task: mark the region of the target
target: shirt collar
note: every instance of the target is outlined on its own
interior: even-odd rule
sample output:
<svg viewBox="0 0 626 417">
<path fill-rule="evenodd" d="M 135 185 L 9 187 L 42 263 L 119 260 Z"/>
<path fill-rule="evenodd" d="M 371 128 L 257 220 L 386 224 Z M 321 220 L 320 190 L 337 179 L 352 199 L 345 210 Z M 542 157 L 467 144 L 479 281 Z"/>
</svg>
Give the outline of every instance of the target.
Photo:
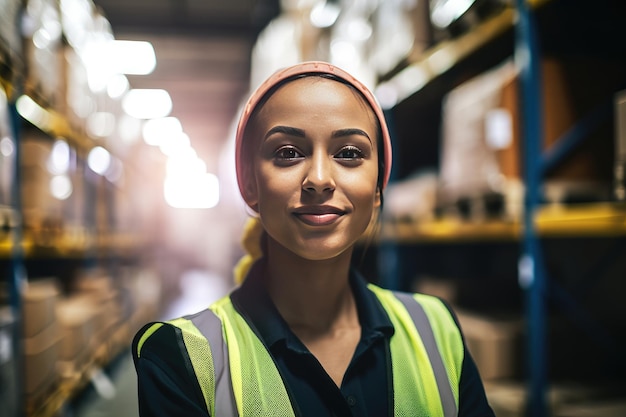
<svg viewBox="0 0 626 417">
<path fill-rule="evenodd" d="M 295 337 L 273 303 L 263 282 L 264 278 L 265 263 L 262 258 L 254 264 L 242 285 L 231 293 L 231 299 L 235 307 L 267 347 L 271 348 L 279 342 L 284 341 L 291 345 Z M 366 280 L 353 268 L 350 273 L 350 282 L 358 309 L 363 338 L 370 338 L 382 334 L 390 338 L 394 331 L 391 321 L 376 296 L 367 287 Z"/>
</svg>

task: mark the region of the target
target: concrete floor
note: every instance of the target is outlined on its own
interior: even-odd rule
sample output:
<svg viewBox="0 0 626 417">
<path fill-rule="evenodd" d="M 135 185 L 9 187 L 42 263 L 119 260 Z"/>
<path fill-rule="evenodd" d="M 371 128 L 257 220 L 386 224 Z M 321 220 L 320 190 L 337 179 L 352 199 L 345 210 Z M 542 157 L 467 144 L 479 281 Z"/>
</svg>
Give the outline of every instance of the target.
<svg viewBox="0 0 626 417">
<path fill-rule="evenodd" d="M 138 417 L 137 385 L 137 379 L 130 351 L 126 351 L 109 366 L 96 380 L 97 382 L 91 384 L 70 406 L 71 410 L 68 414 L 74 417 Z"/>
</svg>

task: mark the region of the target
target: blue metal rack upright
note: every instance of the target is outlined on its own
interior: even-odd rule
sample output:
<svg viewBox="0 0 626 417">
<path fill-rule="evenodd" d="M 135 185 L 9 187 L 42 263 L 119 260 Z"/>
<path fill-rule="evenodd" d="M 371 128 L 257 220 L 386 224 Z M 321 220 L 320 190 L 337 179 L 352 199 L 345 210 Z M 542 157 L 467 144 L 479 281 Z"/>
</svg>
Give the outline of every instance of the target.
<svg viewBox="0 0 626 417">
<path fill-rule="evenodd" d="M 14 321 L 12 347 L 16 368 L 16 375 L 15 386 L 13 387 L 16 417 L 25 415 L 25 411 L 21 400 L 23 392 L 23 371 L 24 362 L 22 343 L 22 289 L 25 276 L 23 261 L 22 244 L 22 223 L 21 214 L 16 214 L 17 219 L 11 227 L 12 243 L 11 247 L 10 264 L 7 279 L 9 298 Z M 14 103 L 10 103 L 8 108 L 10 120 L 10 126 L 15 150 L 12 177 L 13 177 L 11 193 L 13 202 L 12 207 L 15 213 L 21 213 L 21 182 L 19 166 L 20 155 L 19 136 L 19 118 Z M 7 404 L 8 409 L 11 414 L 12 405 Z"/>
<path fill-rule="evenodd" d="M 545 396 L 547 383 L 545 333 L 545 318 L 546 302 L 545 279 L 539 239 L 535 227 L 536 210 L 539 202 L 540 183 L 542 175 L 541 168 L 541 159 L 543 124 L 542 114 L 540 56 L 534 16 L 526 0 L 516 0 L 518 16 L 515 25 L 516 40 L 515 45 L 515 60 L 520 69 L 520 76 L 523 140 L 523 152 L 525 187 L 523 223 L 523 250 L 519 263 L 519 276 L 520 284 L 526 291 L 526 304 L 528 325 L 527 360 L 528 393 L 526 414 L 535 417 L 542 417 L 547 415 Z"/>
</svg>

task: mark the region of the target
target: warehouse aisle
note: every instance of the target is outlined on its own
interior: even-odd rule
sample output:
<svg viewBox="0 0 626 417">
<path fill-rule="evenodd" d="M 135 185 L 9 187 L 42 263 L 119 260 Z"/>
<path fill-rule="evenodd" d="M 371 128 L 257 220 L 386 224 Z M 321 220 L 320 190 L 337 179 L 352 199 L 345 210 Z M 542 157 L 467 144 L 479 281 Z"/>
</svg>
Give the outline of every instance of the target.
<svg viewBox="0 0 626 417">
<path fill-rule="evenodd" d="M 73 409 L 74 412 L 73 417 L 138 417 L 138 407 L 136 386 L 137 380 L 129 349 L 123 353 L 108 369 L 104 370 L 104 376 L 100 376 L 97 385 L 100 385 L 99 392 L 95 389 L 93 384 L 76 400 Z"/>
<path fill-rule="evenodd" d="M 114 362 L 94 378 L 94 381 L 74 403 L 72 407 L 72 417 L 138 417 L 137 380 L 130 350 L 125 350 Z M 163 309 L 162 316 L 158 319 L 165 320 L 197 312 L 224 295 L 230 290 L 227 280 L 212 272 L 199 270 L 191 270 L 182 274 L 179 281 L 180 287 L 180 296 Z"/>
</svg>

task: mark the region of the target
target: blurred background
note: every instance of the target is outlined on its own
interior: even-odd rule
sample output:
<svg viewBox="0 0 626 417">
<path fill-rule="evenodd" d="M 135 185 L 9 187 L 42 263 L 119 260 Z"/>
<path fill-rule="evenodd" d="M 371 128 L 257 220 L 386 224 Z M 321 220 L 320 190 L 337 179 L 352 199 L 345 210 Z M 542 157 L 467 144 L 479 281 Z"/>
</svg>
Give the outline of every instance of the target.
<svg viewBox="0 0 626 417">
<path fill-rule="evenodd" d="M 327 60 L 349 71 L 373 90 L 385 112 L 393 141 L 394 165 L 379 228 L 370 241 L 358 243 L 353 262 L 368 279 L 388 288 L 436 294 L 454 307 L 487 388 L 488 398 L 498 416 L 626 416 L 626 244 L 625 174 L 626 170 L 626 3 L 620 0 L 311 0 L 0 0 L 0 416 L 137 416 L 134 368 L 128 351 L 133 334 L 145 323 L 196 312 L 233 289 L 232 268 L 242 254 L 240 235 L 248 215 L 237 190 L 234 169 L 234 128 L 241 106 L 251 91 L 276 69 L 305 60 Z"/>
</svg>

